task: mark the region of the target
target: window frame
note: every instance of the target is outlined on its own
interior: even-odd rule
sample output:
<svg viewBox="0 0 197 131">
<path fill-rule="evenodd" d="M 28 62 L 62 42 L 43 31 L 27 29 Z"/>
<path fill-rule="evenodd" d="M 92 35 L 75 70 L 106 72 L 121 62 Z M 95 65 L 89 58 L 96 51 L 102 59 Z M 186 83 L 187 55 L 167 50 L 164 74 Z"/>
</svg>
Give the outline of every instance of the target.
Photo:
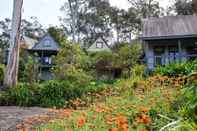
<svg viewBox="0 0 197 131">
<path fill-rule="evenodd" d="M 96 48 L 99 48 L 100 49 L 104 47 L 104 43 L 102 42 L 96 42 Z"/>
</svg>

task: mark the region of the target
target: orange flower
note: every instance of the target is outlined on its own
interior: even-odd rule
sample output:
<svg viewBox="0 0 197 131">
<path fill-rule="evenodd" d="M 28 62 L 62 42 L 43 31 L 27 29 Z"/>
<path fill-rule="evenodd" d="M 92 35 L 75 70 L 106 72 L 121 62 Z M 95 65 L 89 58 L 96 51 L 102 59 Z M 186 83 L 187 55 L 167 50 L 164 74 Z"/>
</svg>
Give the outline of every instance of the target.
<svg viewBox="0 0 197 131">
<path fill-rule="evenodd" d="M 111 126 L 113 123 L 113 118 L 111 116 L 107 116 L 106 119 L 106 123 Z"/>
<path fill-rule="evenodd" d="M 128 124 L 124 124 L 123 125 L 122 124 L 120 128 L 121 130 L 122 131 L 128 131 Z"/>
<path fill-rule="evenodd" d="M 85 124 L 85 119 L 82 118 L 78 120 L 77 123 L 77 127 L 80 128 Z"/>
<path fill-rule="evenodd" d="M 18 131 L 28 131 L 28 129 L 26 128 L 22 128 Z"/>
<path fill-rule="evenodd" d="M 147 129 L 143 128 L 142 127 L 141 131 L 147 131 Z"/>
<path fill-rule="evenodd" d="M 122 131 L 128 131 L 128 123 L 126 117 L 122 116 L 117 116 L 119 117 L 115 118 L 115 122 L 120 129 Z"/>
<path fill-rule="evenodd" d="M 94 129 L 96 127 L 92 124 L 90 124 L 89 127 L 90 129 Z"/>
<path fill-rule="evenodd" d="M 119 128 L 120 127 L 124 124 L 127 123 L 127 119 L 123 116 L 120 116 L 116 118 L 116 121 L 115 121 Z"/>
<path fill-rule="evenodd" d="M 137 119 L 137 121 L 138 123 L 149 124 L 151 123 L 151 118 L 148 116 L 144 114 L 141 114 Z"/>
<path fill-rule="evenodd" d="M 95 115 L 93 115 L 92 118 L 94 120 L 98 117 Z"/>
<path fill-rule="evenodd" d="M 47 128 L 45 129 L 43 130 L 45 131 L 51 131 L 51 129 Z"/>
<path fill-rule="evenodd" d="M 67 128 L 67 131 L 72 131 L 72 129 L 71 128 Z"/>
<path fill-rule="evenodd" d="M 116 128 L 112 128 L 108 131 L 117 131 L 117 129 Z"/>
<path fill-rule="evenodd" d="M 149 109 L 143 106 L 140 106 L 139 109 L 139 111 L 145 113 L 149 112 Z"/>
<path fill-rule="evenodd" d="M 82 114 L 85 118 L 87 115 L 87 113 L 86 112 L 82 112 Z"/>
</svg>

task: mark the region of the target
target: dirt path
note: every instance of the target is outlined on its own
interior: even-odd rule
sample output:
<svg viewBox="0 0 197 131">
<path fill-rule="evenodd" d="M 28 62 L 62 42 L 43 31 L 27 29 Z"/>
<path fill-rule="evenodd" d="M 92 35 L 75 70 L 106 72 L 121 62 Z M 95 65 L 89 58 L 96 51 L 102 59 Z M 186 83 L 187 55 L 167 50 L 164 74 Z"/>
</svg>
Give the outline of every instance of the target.
<svg viewBox="0 0 197 131">
<path fill-rule="evenodd" d="M 48 115 L 49 113 L 47 109 L 39 108 L 30 108 L 14 107 L 1 107 L 0 105 L 0 131 L 15 131 L 16 129 L 16 125 L 21 122 L 25 119 L 36 116 L 41 115 Z"/>
</svg>

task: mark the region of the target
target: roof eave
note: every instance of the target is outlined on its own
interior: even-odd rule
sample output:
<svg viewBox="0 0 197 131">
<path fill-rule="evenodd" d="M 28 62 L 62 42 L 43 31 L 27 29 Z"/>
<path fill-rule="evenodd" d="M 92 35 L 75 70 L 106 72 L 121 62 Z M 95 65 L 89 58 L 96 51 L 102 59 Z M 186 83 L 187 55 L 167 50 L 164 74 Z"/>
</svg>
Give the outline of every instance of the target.
<svg viewBox="0 0 197 131">
<path fill-rule="evenodd" d="M 164 39 L 168 40 L 173 39 L 177 39 L 190 38 L 197 38 L 197 34 L 193 34 L 191 35 L 181 35 L 167 36 L 159 36 L 145 37 L 140 37 L 141 39 L 146 41 L 147 40 L 164 40 Z"/>
<path fill-rule="evenodd" d="M 58 50 L 52 49 L 27 49 L 30 51 L 57 51 L 58 53 L 59 49 Z"/>
</svg>

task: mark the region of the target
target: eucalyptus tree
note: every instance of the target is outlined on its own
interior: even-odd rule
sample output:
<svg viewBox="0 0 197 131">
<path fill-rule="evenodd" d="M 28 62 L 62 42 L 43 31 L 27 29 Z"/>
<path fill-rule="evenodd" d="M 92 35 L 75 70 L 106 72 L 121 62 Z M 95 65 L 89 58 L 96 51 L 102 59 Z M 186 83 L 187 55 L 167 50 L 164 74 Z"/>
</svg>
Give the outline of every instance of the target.
<svg viewBox="0 0 197 131">
<path fill-rule="evenodd" d="M 16 86 L 17 82 L 18 69 L 19 61 L 19 51 L 20 35 L 21 17 L 22 8 L 23 2 L 23 0 L 14 0 L 13 12 L 12 21 L 12 28 L 10 37 L 10 41 L 9 54 L 8 63 L 4 79 L 4 87 L 12 87 Z"/>
<path fill-rule="evenodd" d="M 75 41 L 79 42 L 88 43 L 94 41 L 97 37 L 102 36 L 108 36 L 110 31 L 110 21 L 109 17 L 110 7 L 109 1 L 105 0 L 69 0 L 62 6 L 61 10 L 65 13 L 65 16 L 60 20 L 63 22 L 63 26 L 64 26 L 67 33 L 72 36 L 72 40 Z"/>
<path fill-rule="evenodd" d="M 175 13 L 178 15 L 189 15 L 193 14 L 192 4 L 192 0 L 175 0 L 172 8 L 174 8 Z"/>
<path fill-rule="evenodd" d="M 5 20 L 1 20 L 0 23 L 0 49 L 3 50 L 7 48 L 8 46 L 10 36 L 9 32 L 10 34 L 11 24 L 11 20 L 7 18 Z"/>
<path fill-rule="evenodd" d="M 45 33 L 45 29 L 44 31 L 43 27 L 39 22 L 37 18 L 38 17 L 32 17 L 34 16 L 30 17 L 30 20 L 22 19 L 21 24 L 21 35 L 23 35 L 29 37 L 33 39 L 38 39 L 44 35 Z"/>
<path fill-rule="evenodd" d="M 61 18 L 60 19 L 62 23 L 62 25 L 65 29 L 67 33 L 68 34 L 72 36 L 72 41 L 75 43 L 80 41 L 80 31 L 79 33 L 80 24 L 79 20 L 80 18 L 79 14 L 84 14 L 81 12 L 85 12 L 86 6 L 86 0 L 67 0 L 61 8 L 60 10 L 64 13 L 64 16 Z"/>
<path fill-rule="evenodd" d="M 157 17 L 161 16 L 162 14 L 163 16 L 163 9 L 160 5 L 158 1 L 159 0 L 127 0 L 131 3 L 131 7 L 135 9 L 137 13 L 139 18 Z"/>
</svg>

